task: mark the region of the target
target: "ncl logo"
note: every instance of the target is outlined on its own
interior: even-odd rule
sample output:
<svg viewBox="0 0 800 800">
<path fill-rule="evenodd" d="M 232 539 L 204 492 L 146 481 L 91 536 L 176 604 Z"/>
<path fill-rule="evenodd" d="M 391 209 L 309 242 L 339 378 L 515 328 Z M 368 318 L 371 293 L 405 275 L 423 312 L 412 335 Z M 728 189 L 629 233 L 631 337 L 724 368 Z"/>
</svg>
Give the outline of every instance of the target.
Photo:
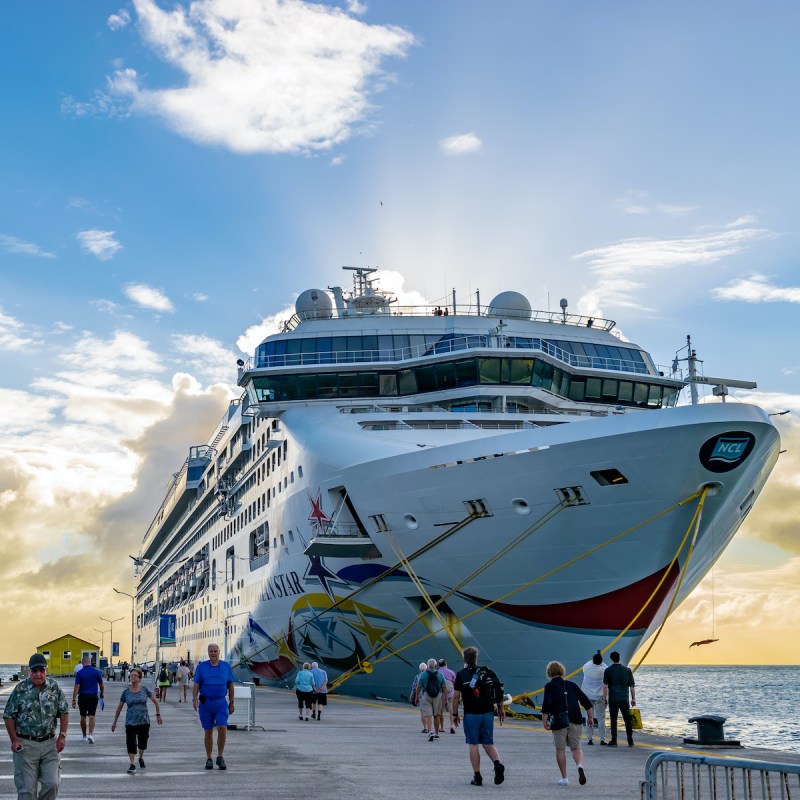
<svg viewBox="0 0 800 800">
<path fill-rule="evenodd" d="M 735 463 L 744 457 L 748 445 L 750 441 L 749 438 L 741 438 L 719 437 L 708 460 L 711 461 L 719 461 L 731 464 Z"/>
</svg>

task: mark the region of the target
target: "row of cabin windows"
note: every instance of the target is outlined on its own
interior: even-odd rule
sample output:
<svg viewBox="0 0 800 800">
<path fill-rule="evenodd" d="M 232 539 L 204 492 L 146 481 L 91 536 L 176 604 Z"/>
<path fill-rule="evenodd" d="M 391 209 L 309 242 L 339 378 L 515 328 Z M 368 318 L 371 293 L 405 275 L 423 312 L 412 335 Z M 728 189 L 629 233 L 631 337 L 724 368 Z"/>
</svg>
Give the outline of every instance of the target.
<svg viewBox="0 0 800 800">
<path fill-rule="evenodd" d="M 645 407 L 673 406 L 677 402 L 678 388 L 637 381 L 572 375 L 540 359 L 472 358 L 393 371 L 373 371 L 271 376 L 254 376 L 250 389 L 253 402 L 317 399 L 394 397 L 481 385 L 511 385 L 540 387 L 571 400 Z"/>
<path fill-rule="evenodd" d="M 495 343 L 497 338 L 483 334 L 449 333 L 444 335 L 431 334 L 356 335 L 335 337 L 310 337 L 281 339 L 264 342 L 256 349 L 256 368 L 275 367 L 290 365 L 359 362 L 394 361 L 474 348 L 486 348 Z M 649 357 L 640 350 L 618 346 L 565 340 L 551 340 L 532 337 L 506 336 L 503 341 L 505 347 L 543 350 L 580 366 L 624 370 L 635 372 L 647 372 Z"/>
</svg>

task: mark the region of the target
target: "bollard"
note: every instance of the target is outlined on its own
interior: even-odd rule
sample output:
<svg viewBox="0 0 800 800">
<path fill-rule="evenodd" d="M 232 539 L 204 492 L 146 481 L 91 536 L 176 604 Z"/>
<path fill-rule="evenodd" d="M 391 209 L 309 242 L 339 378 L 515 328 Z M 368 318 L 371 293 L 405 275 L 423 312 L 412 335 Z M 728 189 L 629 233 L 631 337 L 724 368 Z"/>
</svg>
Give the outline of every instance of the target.
<svg viewBox="0 0 800 800">
<path fill-rule="evenodd" d="M 697 727 L 697 739 L 685 738 L 683 743 L 707 746 L 726 747 L 737 747 L 741 745 L 738 741 L 730 740 L 725 740 L 723 728 L 726 718 L 718 715 L 708 714 L 703 715 L 698 715 L 688 719 L 689 723 L 696 723 Z"/>
</svg>

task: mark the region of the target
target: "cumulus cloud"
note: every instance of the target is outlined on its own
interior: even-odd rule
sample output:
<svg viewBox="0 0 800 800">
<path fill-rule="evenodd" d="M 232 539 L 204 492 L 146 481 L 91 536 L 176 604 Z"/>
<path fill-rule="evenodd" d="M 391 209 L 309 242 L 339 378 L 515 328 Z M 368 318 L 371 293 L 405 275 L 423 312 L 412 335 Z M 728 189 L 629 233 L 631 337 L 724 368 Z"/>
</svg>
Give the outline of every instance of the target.
<svg viewBox="0 0 800 800">
<path fill-rule="evenodd" d="M 77 237 L 84 251 L 96 256 L 99 259 L 104 261 L 109 260 L 123 247 L 115 238 L 115 231 L 105 231 L 94 229 L 78 232 Z"/>
<path fill-rule="evenodd" d="M 178 5 L 167 11 L 152 0 L 134 0 L 143 41 L 185 77 L 184 85 L 158 89 L 146 88 L 135 68 L 118 69 L 107 81 L 107 87 L 84 104 L 69 96 L 61 105 L 65 112 L 80 116 L 97 113 L 117 114 L 123 101 L 134 111 L 160 116 L 178 133 L 203 145 L 220 145 L 241 153 L 306 153 L 327 149 L 365 129 L 372 109 L 370 97 L 384 86 L 388 77 L 380 65 L 388 57 L 403 57 L 414 42 L 413 35 L 396 26 L 366 24 L 342 10 L 300 0 L 258 0 L 248 3 L 232 3 L 227 0 L 195 0 L 188 9 Z M 360 13 L 361 5 L 354 4 L 350 13 Z"/>
<path fill-rule="evenodd" d="M 191 295 L 192 299 L 198 302 L 204 302 L 209 299 L 208 295 L 200 292 L 196 292 Z"/>
<path fill-rule="evenodd" d="M 173 346 L 179 357 L 178 361 L 211 384 L 221 383 L 232 388 L 236 385 L 236 361 L 238 357 L 235 352 L 227 348 L 219 341 L 204 335 L 178 334 L 172 336 Z"/>
<path fill-rule="evenodd" d="M 107 20 L 108 27 L 113 31 L 116 31 L 126 27 L 131 21 L 130 13 L 126 9 L 122 8 L 116 13 L 109 16 Z"/>
<path fill-rule="evenodd" d="M 261 322 L 247 328 L 243 334 L 237 338 L 236 344 L 240 351 L 250 357 L 254 355 L 257 346 L 268 336 L 279 332 L 283 329 L 283 324 L 291 318 L 295 312 L 294 306 L 288 306 L 276 313 L 263 318 Z"/>
<path fill-rule="evenodd" d="M 7 252 L 14 254 L 35 256 L 45 258 L 55 258 L 55 254 L 47 251 L 35 244 L 21 240 L 16 237 L 5 234 L 0 234 L 0 246 Z"/>
<path fill-rule="evenodd" d="M 661 239 L 645 237 L 626 239 L 576 254 L 572 259 L 587 262 L 590 270 L 597 278 L 597 283 L 581 297 L 578 306 L 580 313 L 603 317 L 603 306 L 610 304 L 620 307 L 642 308 L 636 293 L 645 286 L 643 278 L 647 273 L 692 267 L 697 268 L 706 267 L 742 253 L 756 242 L 773 236 L 769 230 L 749 224 L 744 226 L 730 225 L 696 234 L 672 239 Z"/>
<path fill-rule="evenodd" d="M 176 310 L 169 298 L 160 290 L 145 284 L 132 283 L 125 286 L 123 290 L 125 295 L 132 301 L 141 307 L 151 309 L 155 311 L 172 313 Z"/>
<path fill-rule="evenodd" d="M 439 143 L 440 150 L 446 155 L 451 156 L 463 155 L 471 153 L 478 152 L 482 149 L 482 142 L 474 132 L 457 135 L 442 139 Z"/>
<path fill-rule="evenodd" d="M 733 281 L 728 286 L 712 289 L 712 296 L 717 300 L 738 300 L 751 303 L 772 303 L 777 302 L 800 303 L 800 287 L 781 287 L 770 284 L 768 276 L 756 273 L 751 276 Z"/>
<path fill-rule="evenodd" d="M 18 351 L 37 341 L 33 336 L 28 333 L 25 325 L 13 316 L 4 314 L 0 307 L 0 351 Z"/>
</svg>

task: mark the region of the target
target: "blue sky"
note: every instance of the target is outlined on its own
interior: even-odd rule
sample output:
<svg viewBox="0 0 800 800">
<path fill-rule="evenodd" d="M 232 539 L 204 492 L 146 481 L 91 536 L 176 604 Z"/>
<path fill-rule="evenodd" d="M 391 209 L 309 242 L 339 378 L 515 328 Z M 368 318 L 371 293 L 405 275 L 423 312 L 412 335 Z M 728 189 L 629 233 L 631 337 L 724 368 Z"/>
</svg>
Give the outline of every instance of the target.
<svg viewBox="0 0 800 800">
<path fill-rule="evenodd" d="M 203 441 L 230 396 L 236 358 L 247 355 L 303 289 L 346 282 L 341 265 L 379 266 L 385 288 L 438 302 L 455 287 L 462 301 L 478 288 L 484 302 L 503 289 L 521 290 L 541 310 L 567 296 L 571 310 L 615 319 L 622 332 L 667 365 L 691 332 L 707 373 L 758 381 L 753 398 L 769 410 L 800 409 L 800 361 L 794 349 L 800 289 L 798 253 L 798 8 L 785 2 L 674 4 L 450 1 L 312 3 L 227 0 L 66 3 L 53 1 L 0 6 L 3 124 L 0 128 L 0 456 L 0 586 L 6 607 L 20 606 L 31 581 L 75 602 L 86 635 L 96 614 L 82 592 L 89 577 L 130 590 L 127 559 L 156 510 L 167 475 L 181 465 L 187 445 Z M 792 608 L 800 566 L 795 520 L 800 509 L 796 423 L 791 415 L 779 418 L 787 452 L 715 580 L 716 625 L 747 626 L 762 648 L 769 642 L 762 622 Z M 704 589 L 674 618 L 674 653 L 710 618 L 708 592 Z M 13 637 L 25 656 L 31 629 L 21 622 Z M 707 650 L 691 657 L 732 661 L 734 652 Z M 773 661 L 796 661 L 800 654 L 770 653 Z M 70 627 L 70 617 L 56 616 L 50 624 Z M 62 631 L 39 628 L 41 641 Z"/>
</svg>

